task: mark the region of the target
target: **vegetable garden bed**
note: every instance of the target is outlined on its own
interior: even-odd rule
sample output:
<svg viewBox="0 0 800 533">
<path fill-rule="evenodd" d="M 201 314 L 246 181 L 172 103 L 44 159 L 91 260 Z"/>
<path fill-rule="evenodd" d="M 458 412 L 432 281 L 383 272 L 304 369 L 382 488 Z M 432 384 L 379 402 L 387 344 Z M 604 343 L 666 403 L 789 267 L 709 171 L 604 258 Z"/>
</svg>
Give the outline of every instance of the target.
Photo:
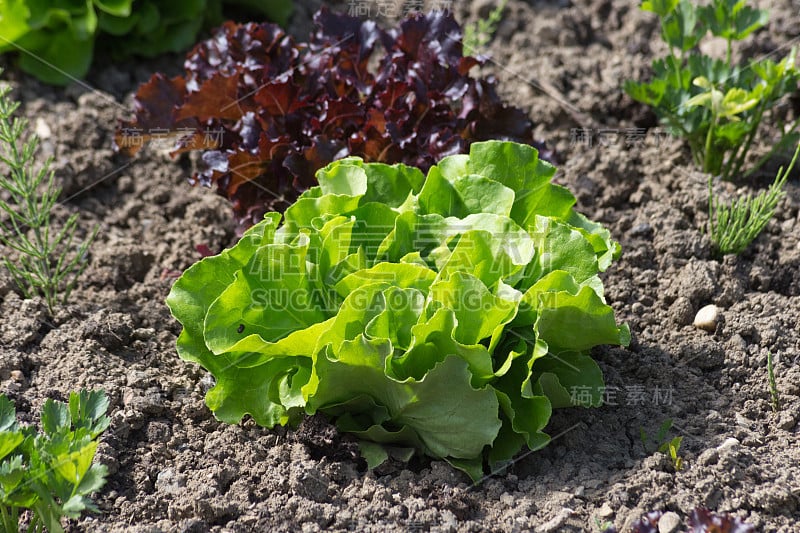
<svg viewBox="0 0 800 533">
<path fill-rule="evenodd" d="M 762 531 L 797 531 L 800 513 L 800 171 L 792 172 L 773 220 L 743 255 L 717 258 L 705 232 L 708 216 L 707 176 L 695 168 L 689 148 L 656 129 L 656 117 L 621 91 L 623 81 L 648 77 L 652 59 L 665 54 L 657 19 L 632 1 L 527 2 L 510 0 L 488 51 L 493 59 L 474 70 L 498 77 L 500 96 L 532 117 L 537 138 L 545 139 L 558 158 L 554 181 L 577 196 L 576 210 L 606 227 L 622 249 L 621 257 L 600 275 L 616 320 L 631 327 L 630 347 L 597 347 L 590 353 L 604 374 L 603 407 L 555 409 L 545 430 L 552 442 L 539 451 L 519 454 L 507 470 L 473 484 L 468 476 L 444 462 L 417 457 L 406 463 L 393 459 L 368 472 L 355 438 L 338 432 L 321 413 L 302 420 L 297 428 L 264 429 L 248 418 L 236 426 L 216 420 L 203 398 L 215 383 L 203 369 L 178 358 L 174 345 L 181 330 L 164 303 L 176 278 L 209 250 L 215 253 L 238 242 L 237 227 L 226 199 L 186 184 L 199 160 L 185 153 L 175 161 L 155 145 L 131 159 L 114 153 L 112 143 L 119 119 L 129 119 L 133 92 L 156 71 L 179 75 L 182 55 L 118 64 L 98 61 L 87 78 L 90 87 L 49 88 L 4 64 L 17 101 L 50 155 L 66 200 L 54 212 L 60 221 L 77 211 L 86 227 L 100 225 L 89 263 L 69 301 L 50 318 L 43 300 L 22 300 L 5 270 L 0 272 L 0 391 L 14 401 L 20 421 L 33 423 L 46 399 L 66 400 L 71 389 L 104 389 L 110 398 L 110 427 L 100 438 L 96 459 L 108 468 L 108 483 L 93 497 L 101 512 L 68 522 L 67 531 L 599 531 L 612 522 L 621 532 L 649 510 L 673 511 L 683 520 L 696 506 L 732 513 Z M 785 0 L 769 5 L 771 23 L 732 51 L 754 57 L 789 47 L 800 38 L 798 3 Z M 786 160 L 777 158 L 748 180 L 714 185 L 722 196 L 766 187 Z M 486 18 L 493 4 L 479 1 L 453 4 L 459 21 Z M 298 3 L 289 31 L 305 38 L 316 2 Z M 711 303 L 721 311 L 710 331 L 693 326 L 696 311 Z M 767 368 L 768 353 L 772 355 L 779 404 L 773 407 Z M 657 448 L 675 437 L 683 437 L 675 451 L 683 466 Z M 771 145 L 769 125 L 751 150 L 763 154 Z M 796 96 L 781 113 L 796 118 L 800 111 Z M 347 12 L 347 2 L 332 7 Z"/>
</svg>

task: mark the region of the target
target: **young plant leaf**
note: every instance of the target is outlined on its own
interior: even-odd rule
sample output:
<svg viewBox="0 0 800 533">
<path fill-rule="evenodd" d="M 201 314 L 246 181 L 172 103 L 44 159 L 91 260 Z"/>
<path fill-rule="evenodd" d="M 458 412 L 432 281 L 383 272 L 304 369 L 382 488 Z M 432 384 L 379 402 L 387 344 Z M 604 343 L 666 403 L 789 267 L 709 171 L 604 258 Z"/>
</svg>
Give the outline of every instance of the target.
<svg viewBox="0 0 800 533">
<path fill-rule="evenodd" d="M 746 68 L 733 64 L 732 41 L 742 39 L 767 23 L 767 11 L 750 8 L 744 0 L 714 0 L 707 6 L 696 6 L 688 0 L 673 2 L 660 0 L 642 3 L 642 9 L 656 13 L 660 18 L 663 40 L 670 46 L 670 55 L 653 61 L 653 79 L 648 82 L 627 81 L 623 89 L 634 99 L 652 107 L 659 119 L 673 135 L 684 138 L 690 146 L 694 161 L 705 171 L 728 180 L 740 174 L 747 163 L 747 156 L 762 121 L 778 123 L 773 111 L 783 97 L 796 91 L 800 73 L 795 64 L 795 49 L 778 64 L 769 59 L 754 60 Z M 724 59 L 704 55 L 698 49 L 699 42 L 709 33 L 727 39 L 727 51 Z M 758 160 L 747 172 L 753 172 L 779 149 L 785 147 L 785 138 L 792 138 L 798 125 L 797 121 L 787 128 L 781 128 L 781 137 L 770 153 Z"/>
<path fill-rule="evenodd" d="M 662 37 L 667 44 L 683 53 L 691 50 L 696 47 L 699 42 L 707 31 L 705 27 L 699 23 L 697 9 L 690 0 L 680 0 L 672 10 L 666 14 L 662 16 Z"/>
<path fill-rule="evenodd" d="M 57 402 L 48 398 L 43 406 L 41 419 L 42 429 L 47 436 L 52 438 L 65 433 L 69 431 L 71 426 L 69 407 L 61 402 Z"/>
<path fill-rule="evenodd" d="M 368 162 L 408 164 L 393 171 L 402 175 L 411 166 L 426 171 L 444 157 L 465 153 L 474 142 L 497 137 L 543 147 L 533 139 L 533 123 L 522 110 L 502 103 L 492 79 L 477 79 L 468 74 L 479 60 L 462 54 L 461 31 L 452 13 L 439 11 L 412 14 L 395 29 L 381 30 L 375 23 L 321 9 L 314 17 L 316 27 L 306 43 L 297 43 L 282 30 L 272 24 L 224 24 L 212 39 L 202 42 L 187 55 L 185 76 L 169 80 L 158 74 L 140 88 L 136 95 L 134 120 L 122 124 L 115 137 L 117 149 L 132 156 L 149 140 L 168 131 L 175 141 L 173 154 L 196 150 L 203 151 L 201 168 L 190 183 L 216 187 L 218 193 L 231 200 L 235 217 L 242 231 L 262 219 L 265 211 L 284 211 L 303 191 L 317 184 L 315 173 L 333 161 L 353 154 Z M 405 201 L 404 197 L 382 198 L 386 206 Z M 375 64 L 368 60 L 380 50 L 381 60 Z"/>
<path fill-rule="evenodd" d="M 83 510 L 97 510 L 88 497 L 90 493 L 101 489 L 108 471 L 104 465 L 92 465 L 97 446 L 96 435 L 90 435 L 85 427 L 77 427 L 71 422 L 69 405 L 47 399 L 41 413 L 42 432 L 38 434 L 32 426 L 17 430 L 12 403 L 4 396 L 0 394 L 0 517 L 3 531 L 17 531 L 20 510 L 28 509 L 28 531 L 41 531 L 45 528 L 52 533 L 63 532 L 61 517 L 78 518 Z M 71 398 L 91 399 L 91 418 L 103 420 L 108 403 L 104 393 L 82 391 L 71 394 Z"/>
<path fill-rule="evenodd" d="M 286 24 L 292 8 L 291 0 L 272 0 L 265 2 L 254 0 L 177 0 L 171 3 L 158 0 L 92 0 L 73 2 L 41 2 L 37 0 L 12 0 L 0 2 L 0 52 L 22 52 L 19 57 L 20 68 L 47 83 L 65 85 L 86 75 L 91 64 L 95 48 L 111 50 L 115 57 L 140 56 L 153 56 L 169 52 L 180 52 L 191 45 L 202 28 L 209 28 L 223 21 L 222 4 L 236 4 L 257 15 L 264 16 L 282 25 Z"/>
<path fill-rule="evenodd" d="M 13 431 L 17 427 L 15 406 L 13 402 L 3 395 L 0 395 L 0 432 Z"/>
<path fill-rule="evenodd" d="M 371 464 L 411 450 L 446 460 L 478 480 L 485 468 L 498 468 L 524 446 L 537 450 L 550 440 L 543 431 L 554 407 L 569 407 L 575 387 L 593 390 L 590 405 L 601 404 L 602 373 L 588 353 L 597 343 L 628 344 L 629 328 L 617 324 L 597 276 L 620 251 L 607 230 L 572 211 L 576 199 L 550 181 L 556 169 L 540 160 L 536 149 L 508 142 L 473 143 L 468 156 L 449 156 L 430 169 L 423 184 L 417 171 L 349 158 L 331 163 L 317 173 L 318 185 L 304 192 L 283 218 L 275 212 L 246 232 L 236 246 L 189 268 L 173 287 L 166 303 L 184 327 L 177 344 L 180 357 L 203 365 L 217 380 L 205 400 L 219 419 L 236 423 L 247 413 L 264 426 L 296 422 L 303 413 L 322 412 L 336 419 L 337 426 L 359 438 Z"/>
<path fill-rule="evenodd" d="M 73 426 L 76 430 L 85 428 L 93 438 L 103 432 L 110 425 L 110 420 L 105 415 L 108 409 L 110 402 L 107 396 L 102 391 L 83 391 L 70 393 L 69 402 L 70 419 Z"/>
<path fill-rule="evenodd" d="M 679 0 L 644 0 L 641 5 L 641 10 L 652 12 L 661 17 L 665 17 L 673 12 L 679 3 Z"/>
<path fill-rule="evenodd" d="M 766 25 L 769 17 L 768 10 L 755 9 L 747 5 L 745 0 L 712 0 L 710 5 L 698 7 L 700 16 L 711 32 L 715 36 L 724 38 L 728 40 L 742 40 L 758 29 Z"/>
</svg>

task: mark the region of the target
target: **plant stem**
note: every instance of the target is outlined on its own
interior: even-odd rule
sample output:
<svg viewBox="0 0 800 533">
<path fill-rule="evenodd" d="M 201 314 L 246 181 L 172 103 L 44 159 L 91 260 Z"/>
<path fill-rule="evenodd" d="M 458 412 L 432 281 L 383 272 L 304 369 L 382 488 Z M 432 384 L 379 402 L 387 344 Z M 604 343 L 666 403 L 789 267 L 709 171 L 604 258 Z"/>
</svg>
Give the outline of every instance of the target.
<svg viewBox="0 0 800 533">
<path fill-rule="evenodd" d="M 673 59 L 673 64 L 676 77 L 679 80 L 681 80 L 681 76 L 680 71 L 682 64 L 682 58 L 680 61 L 678 58 L 674 53 L 672 47 L 670 47 L 670 53 Z"/>
<path fill-rule="evenodd" d="M 37 519 L 38 519 L 38 515 L 36 513 L 32 513 L 32 516 L 27 529 L 25 533 L 34 533 L 39 529 L 38 525 L 39 523 Z"/>
<path fill-rule="evenodd" d="M 728 38 L 727 41 L 727 65 L 729 69 L 731 68 L 732 64 L 732 38 Z"/>
<path fill-rule="evenodd" d="M 5 505 L 0 505 L 0 514 L 2 518 L 3 532 L 6 533 L 13 533 L 18 531 L 18 524 L 16 520 L 13 520 L 15 512 L 10 513 Z"/>
<path fill-rule="evenodd" d="M 30 298 L 40 294 L 46 303 L 50 315 L 54 315 L 56 304 L 65 302 L 74 284 L 74 277 L 83 272 L 86 252 L 96 233 L 81 244 L 74 244 L 77 215 L 73 215 L 58 232 L 51 228 L 53 209 L 61 192 L 55 181 L 54 173 L 49 169 L 53 159 L 47 159 L 36 171 L 35 156 L 40 143 L 35 133 L 26 136 L 27 120 L 13 117 L 19 105 L 8 98 L 10 88 L 0 85 L 0 160 L 8 170 L 0 176 L 0 188 L 9 192 L 8 199 L 0 199 L 0 210 L 8 214 L 8 221 L 0 224 L 0 244 L 17 252 L 19 256 L 15 265 L 6 257 L 2 257 L 2 265 L 7 268 L 25 298 Z"/>
<path fill-rule="evenodd" d="M 745 177 L 749 176 L 757 170 L 767 162 L 775 153 L 781 146 L 784 138 L 792 133 L 797 127 L 800 123 L 800 117 L 791 126 L 788 131 L 790 133 L 785 133 L 779 142 L 777 143 L 763 156 L 750 168 L 744 173 Z"/>
<path fill-rule="evenodd" d="M 708 180 L 708 205 L 709 227 L 709 235 L 712 240 L 712 242 L 716 241 L 714 235 L 715 231 L 714 222 L 715 214 L 714 205 L 713 198 L 714 200 L 713 185 L 713 177 L 709 173 Z"/>
<path fill-rule="evenodd" d="M 726 166 L 723 170 L 722 175 L 723 180 L 728 181 L 732 175 L 736 175 L 740 173 L 758 129 L 764 113 L 766 105 L 766 101 L 762 101 L 758 108 L 756 115 L 751 124 L 753 125 L 744 144 L 739 147 L 730 157 Z"/>
<path fill-rule="evenodd" d="M 712 135 L 717 122 L 717 118 L 718 117 L 714 116 L 707 133 L 706 138 L 704 152 L 704 157 L 703 170 L 706 172 L 710 172 L 711 164 L 711 147 Z"/>
<path fill-rule="evenodd" d="M 780 403 L 776 381 L 774 371 L 773 361 L 771 352 L 768 352 L 767 357 L 767 365 L 769 385 L 773 412 L 778 412 L 780 409 Z"/>
</svg>

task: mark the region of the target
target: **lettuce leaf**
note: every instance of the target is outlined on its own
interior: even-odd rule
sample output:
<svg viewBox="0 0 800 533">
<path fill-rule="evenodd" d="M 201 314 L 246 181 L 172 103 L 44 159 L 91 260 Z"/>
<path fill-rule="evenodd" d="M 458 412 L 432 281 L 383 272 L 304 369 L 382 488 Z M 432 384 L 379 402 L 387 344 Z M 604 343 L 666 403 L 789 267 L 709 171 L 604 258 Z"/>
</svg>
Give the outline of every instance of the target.
<svg viewBox="0 0 800 533">
<path fill-rule="evenodd" d="M 598 276 L 620 252 L 607 230 L 574 212 L 575 197 L 550 181 L 555 171 L 531 146 L 490 140 L 472 145 L 469 155 L 447 157 L 430 169 L 426 178 L 410 167 L 367 163 L 352 157 L 334 162 L 317 172 L 318 185 L 305 192 L 283 215 L 272 213 L 248 231 L 234 247 L 192 266 L 174 285 L 166 303 L 184 328 L 177 344 L 180 357 L 206 367 L 217 379 L 206 400 L 219 419 L 235 423 L 248 414 L 265 427 L 294 422 L 305 413 L 324 413 L 335 419 L 340 430 L 356 434 L 371 467 L 390 456 L 403 457 L 414 451 L 445 460 L 475 478 L 504 465 L 522 448 L 539 449 L 549 442 L 545 429 L 553 408 L 601 404 L 603 378 L 589 351 L 599 344 L 628 345 L 631 336 L 626 325 L 617 325 Z"/>
<path fill-rule="evenodd" d="M 0 5 L 0 53 L 11 51 L 19 52 L 19 67 L 46 83 L 65 86 L 75 78 L 83 78 L 90 68 L 96 44 L 99 49 L 110 50 L 115 57 L 138 56 L 151 56 L 184 50 L 191 45 L 202 28 L 219 24 L 223 21 L 222 4 L 233 4 L 254 14 L 266 16 L 282 25 L 286 24 L 292 9 L 291 0 L 271 0 L 265 3 L 254 0 L 69 0 L 58 2 L 44 2 L 40 0 L 3 0 Z M 105 42 L 96 43 L 99 38 Z"/>
<path fill-rule="evenodd" d="M 122 123 L 115 136 L 115 148 L 132 157 L 150 140 L 169 141 L 173 155 L 188 151 L 202 151 L 202 158 L 189 183 L 211 187 L 229 200 L 240 231 L 258 222 L 266 211 L 284 211 L 303 191 L 317 184 L 314 174 L 332 161 L 352 154 L 372 163 L 404 163 L 410 166 L 351 166 L 346 170 L 359 186 L 371 181 L 364 202 L 377 198 L 379 203 L 396 209 L 407 199 L 409 184 L 416 194 L 426 171 L 444 157 L 467 152 L 471 143 L 496 137 L 545 147 L 534 139 L 534 124 L 523 110 L 503 103 L 492 78 L 471 76 L 470 71 L 484 60 L 462 54 L 461 29 L 450 11 L 411 12 L 396 28 L 383 30 L 374 21 L 334 12 L 323 6 L 314 16 L 315 25 L 306 42 L 298 42 L 275 24 L 228 22 L 187 54 L 184 75 L 169 79 L 157 73 L 137 91 L 131 120 Z M 434 212 L 461 195 L 467 204 L 461 211 L 500 212 L 513 195 L 510 188 L 498 197 L 484 194 L 485 180 L 478 188 L 463 179 L 451 186 L 430 176 L 423 203 L 431 203 L 424 211 Z M 467 178 L 457 167 L 463 158 L 439 163 L 439 170 Z M 321 200 L 316 196 L 305 202 L 302 210 L 311 209 Z M 542 185 L 549 181 L 546 172 L 540 172 L 537 178 Z M 330 197 L 333 202 L 348 201 L 352 196 Z M 494 189 L 507 188 L 501 182 Z M 524 148 L 513 148 L 524 155 Z"/>
</svg>

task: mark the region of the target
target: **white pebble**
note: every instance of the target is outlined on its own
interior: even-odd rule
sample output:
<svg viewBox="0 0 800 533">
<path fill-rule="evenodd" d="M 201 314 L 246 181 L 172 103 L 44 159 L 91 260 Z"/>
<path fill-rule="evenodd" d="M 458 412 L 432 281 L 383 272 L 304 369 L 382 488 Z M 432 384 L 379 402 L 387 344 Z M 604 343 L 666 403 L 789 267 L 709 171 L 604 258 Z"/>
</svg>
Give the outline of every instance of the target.
<svg viewBox="0 0 800 533">
<path fill-rule="evenodd" d="M 37 136 L 42 140 L 49 139 L 52 135 L 51 129 L 45 120 L 40 117 L 36 119 L 35 124 L 34 130 Z"/>
<path fill-rule="evenodd" d="M 681 525 L 681 520 L 677 513 L 671 511 L 664 513 L 658 522 L 658 529 L 659 533 L 673 533 L 678 530 Z"/>
<path fill-rule="evenodd" d="M 718 452 L 723 453 L 730 453 L 736 451 L 740 445 L 740 442 L 737 438 L 729 437 L 721 444 L 716 448 Z"/>
<path fill-rule="evenodd" d="M 597 510 L 596 514 L 601 518 L 608 518 L 614 515 L 614 511 L 606 501 L 601 507 L 601 508 Z"/>
<path fill-rule="evenodd" d="M 696 315 L 693 324 L 697 328 L 712 332 L 716 331 L 716 327 L 719 320 L 719 308 L 712 303 L 701 308 Z"/>
</svg>

